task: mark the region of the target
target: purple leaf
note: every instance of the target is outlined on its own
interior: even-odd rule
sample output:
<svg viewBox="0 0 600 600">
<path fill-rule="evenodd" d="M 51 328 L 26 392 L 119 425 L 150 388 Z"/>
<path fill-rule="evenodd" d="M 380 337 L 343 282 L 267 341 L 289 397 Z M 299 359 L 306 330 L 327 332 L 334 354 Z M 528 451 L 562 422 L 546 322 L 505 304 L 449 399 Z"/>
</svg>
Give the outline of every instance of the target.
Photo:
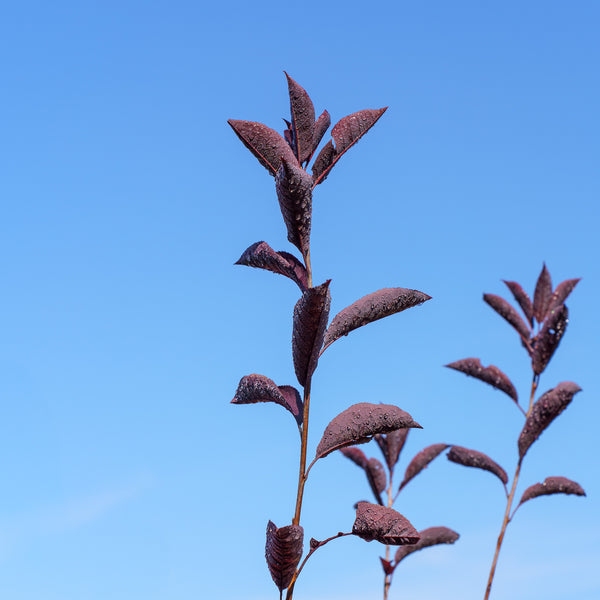
<svg viewBox="0 0 600 600">
<path fill-rule="evenodd" d="M 370 458 L 367 463 L 365 470 L 369 484 L 379 504 L 383 504 L 381 498 L 381 493 L 385 490 L 387 483 L 387 478 L 383 464 L 375 458 Z"/>
<path fill-rule="evenodd" d="M 462 447 L 458 446 L 452 446 L 447 456 L 449 460 L 458 464 L 469 467 L 473 467 L 489 471 L 494 474 L 506 485 L 508 478 L 506 473 L 503 468 L 494 461 L 488 456 L 480 452 Z"/>
<path fill-rule="evenodd" d="M 483 297 L 484 301 L 489 305 L 512 326 L 520 335 L 525 346 L 529 343 L 530 333 L 530 329 L 517 312 L 508 302 L 499 296 L 491 294 L 484 294 Z"/>
<path fill-rule="evenodd" d="M 549 303 L 548 312 L 550 312 L 555 308 L 559 306 L 564 303 L 566 299 L 577 284 L 581 279 L 578 278 L 566 280 L 560 283 L 554 291 L 551 298 Z"/>
<path fill-rule="evenodd" d="M 376 433 L 387 433 L 401 428 L 422 427 L 414 421 L 410 415 L 396 406 L 392 405 L 364 403 L 359 403 L 350 407 L 335 417 L 327 426 L 316 451 L 316 459 L 321 458 L 338 449 L 345 447 L 368 442 Z"/>
<path fill-rule="evenodd" d="M 573 494 L 581 496 L 586 495 L 582 487 L 577 483 L 564 477 L 547 477 L 543 483 L 537 483 L 527 488 L 522 495 L 519 505 L 529 500 L 544 495 L 559 494 Z"/>
<path fill-rule="evenodd" d="M 543 372 L 557 348 L 561 339 L 565 332 L 568 321 L 568 308 L 563 304 L 556 308 L 552 309 L 545 319 L 542 329 L 532 341 L 533 354 L 532 355 L 532 369 L 537 376 Z"/>
<path fill-rule="evenodd" d="M 387 107 L 380 109 L 367 109 L 359 111 L 343 118 L 332 128 L 332 137 L 335 143 L 335 148 L 330 141 L 318 155 L 313 166 L 313 174 L 315 186 L 325 180 L 330 171 L 341 156 L 361 138 L 377 121 L 387 109 Z"/>
<path fill-rule="evenodd" d="M 393 509 L 365 502 L 358 502 L 356 513 L 356 519 L 353 526 L 352 533 L 367 541 L 377 540 L 381 543 L 389 545 L 398 545 L 413 544 L 419 541 L 420 537 L 418 533 L 409 521 L 402 515 Z"/>
<path fill-rule="evenodd" d="M 341 453 L 360 467 L 364 469 L 367 467 L 368 460 L 365 454 L 361 449 L 353 447 L 346 447 L 339 449 Z"/>
<path fill-rule="evenodd" d="M 323 339 L 328 318 L 331 299 L 329 288 L 330 279 L 323 284 L 306 290 L 295 306 L 293 316 L 293 325 L 292 348 L 294 366 L 296 375 L 300 384 L 305 387 L 307 381 L 313 374 L 318 362 L 319 352 L 323 343 Z"/>
<path fill-rule="evenodd" d="M 326 332 L 325 337 L 323 351 L 337 339 L 362 326 L 375 321 L 418 305 L 430 299 L 428 295 L 416 290 L 401 288 L 384 288 L 363 297 L 338 313 L 333 319 Z"/>
<path fill-rule="evenodd" d="M 385 575 L 389 575 L 393 574 L 395 568 L 396 567 L 392 565 L 392 562 L 380 557 L 380 559 L 382 566 Z"/>
<path fill-rule="evenodd" d="M 520 460 L 524 457 L 530 446 L 537 440 L 540 435 L 550 424 L 568 405 L 571 402 L 574 395 L 582 389 L 574 382 L 561 382 L 554 388 L 544 393 L 534 404 L 530 414 L 527 418 L 523 429 L 519 437 L 518 444 Z"/>
<path fill-rule="evenodd" d="M 267 526 L 265 555 L 270 573 L 279 590 L 281 591 L 289 586 L 291 582 L 298 564 L 302 556 L 303 550 L 303 528 L 298 525 L 290 525 L 279 528 L 277 528 L 273 522 L 269 521 Z"/>
<path fill-rule="evenodd" d="M 510 290 L 523 311 L 531 327 L 533 327 L 533 306 L 529 296 L 517 282 L 503 280 Z"/>
<path fill-rule="evenodd" d="M 306 256 L 309 249 L 311 226 L 312 202 L 312 185 L 310 175 L 296 164 L 283 158 L 275 179 L 277 196 L 279 201 L 280 207 L 287 229 L 287 238 L 293 244 Z"/>
<path fill-rule="evenodd" d="M 313 143 L 311 157 L 314 153 L 319 145 L 323 137 L 330 125 L 330 117 L 329 112 L 325 110 L 318 118 L 315 124 L 313 139 Z"/>
<path fill-rule="evenodd" d="M 407 437 L 409 429 L 400 429 L 386 434 L 376 434 L 374 437 L 381 450 L 390 471 L 393 469 L 396 464 Z"/>
<path fill-rule="evenodd" d="M 272 175 L 276 174 L 280 166 L 282 157 L 292 164 L 297 163 L 295 155 L 289 145 L 280 134 L 261 123 L 248 121 L 229 119 L 228 123 L 243 143 L 259 161 Z"/>
<path fill-rule="evenodd" d="M 449 446 L 448 444 L 438 443 L 429 446 L 417 453 L 408 466 L 405 472 L 404 479 L 400 485 L 399 490 L 403 489 L 409 481 L 413 479 L 417 475 L 426 467 Z"/>
<path fill-rule="evenodd" d="M 300 165 L 309 159 L 313 152 L 313 140 L 315 125 L 315 112 L 313 104 L 306 91 L 285 72 L 287 80 L 290 99 L 291 123 L 293 146 Z"/>
<path fill-rule="evenodd" d="M 533 305 L 533 311 L 535 319 L 540 323 L 544 321 L 552 295 L 552 284 L 550 275 L 545 264 L 538 278 L 534 294 Z"/>
<path fill-rule="evenodd" d="M 409 546 L 403 546 L 398 548 L 394 558 L 396 565 L 408 555 L 412 553 L 434 545 L 445 544 L 454 544 L 460 537 L 458 533 L 446 527 L 439 526 L 425 529 L 419 532 L 421 538 L 416 544 Z"/>
<path fill-rule="evenodd" d="M 304 292 L 307 288 L 307 274 L 304 265 L 293 255 L 284 251 L 276 252 L 265 241 L 259 241 L 247 248 L 235 264 L 264 269 L 287 277 L 294 281 L 300 288 Z"/>
<path fill-rule="evenodd" d="M 467 358 L 445 365 L 445 366 L 464 373 L 468 376 L 471 376 L 491 385 L 507 394 L 518 404 L 518 398 L 516 390 L 509 378 L 499 369 L 492 365 L 484 368 L 478 358 Z"/>
<path fill-rule="evenodd" d="M 239 404 L 250 404 L 260 402 L 273 402 L 282 406 L 292 414 L 300 427 L 303 420 L 303 411 L 302 400 L 298 391 L 291 386 L 278 386 L 270 379 L 262 375 L 254 374 L 243 377 L 240 381 L 234 398 L 230 403 Z"/>
</svg>

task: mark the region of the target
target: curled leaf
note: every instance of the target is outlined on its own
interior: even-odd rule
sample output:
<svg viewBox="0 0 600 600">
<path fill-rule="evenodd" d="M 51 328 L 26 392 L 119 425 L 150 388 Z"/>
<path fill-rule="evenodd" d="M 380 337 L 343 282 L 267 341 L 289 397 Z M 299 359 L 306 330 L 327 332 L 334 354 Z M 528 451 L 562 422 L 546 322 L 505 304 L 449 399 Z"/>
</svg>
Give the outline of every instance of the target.
<svg viewBox="0 0 600 600">
<path fill-rule="evenodd" d="M 303 550 L 303 528 L 298 525 L 290 525 L 279 528 L 277 528 L 273 522 L 269 521 L 267 526 L 265 555 L 270 573 L 279 590 L 281 591 L 289 586 L 291 582 L 297 566 L 302 556 Z"/>
<path fill-rule="evenodd" d="M 396 567 L 392 565 L 392 562 L 380 557 L 380 559 L 382 566 L 385 575 L 389 575 L 393 574 L 395 568 Z"/>
<path fill-rule="evenodd" d="M 552 284 L 549 272 L 544 264 L 541 272 L 538 278 L 534 294 L 533 305 L 533 311 L 535 319 L 540 323 L 545 319 L 552 295 Z"/>
<path fill-rule="evenodd" d="M 366 468 L 368 461 L 368 459 L 365 454 L 361 449 L 354 447 L 347 447 L 339 449 L 341 453 L 357 465 L 362 468 Z"/>
<path fill-rule="evenodd" d="M 582 496 L 586 495 L 582 487 L 577 483 L 564 477 L 547 477 L 543 483 L 537 483 L 527 488 L 522 495 L 519 505 L 529 500 L 543 495 L 560 494 L 572 494 Z"/>
<path fill-rule="evenodd" d="M 353 526 L 352 533 L 367 541 L 376 540 L 383 544 L 394 545 L 415 544 L 420 538 L 419 534 L 408 520 L 394 509 L 365 502 L 358 502 L 356 513 L 356 519 Z"/>
<path fill-rule="evenodd" d="M 409 464 L 405 472 L 404 479 L 400 485 L 400 490 L 404 488 L 407 483 L 411 480 L 425 468 L 450 445 L 447 444 L 439 443 L 428 446 L 416 454 Z"/>
<path fill-rule="evenodd" d="M 326 332 L 323 351 L 337 339 L 362 326 L 375 321 L 418 305 L 430 299 L 428 295 L 416 290 L 401 288 L 384 288 L 363 297 L 341 311 L 334 317 Z"/>
<path fill-rule="evenodd" d="M 315 112 L 313 104 L 309 96 L 303 87 L 302 87 L 285 73 L 287 80 L 290 100 L 291 122 L 291 126 L 293 145 L 299 164 L 301 164 L 308 160 L 312 154 L 314 129 L 315 127 Z"/>
<path fill-rule="evenodd" d="M 520 335 L 524 344 L 528 344 L 530 336 L 530 329 L 517 312 L 508 302 L 501 297 L 493 294 L 484 294 L 483 297 L 484 301 L 489 305 L 512 326 Z"/>
<path fill-rule="evenodd" d="M 329 288 L 330 279 L 323 284 L 306 290 L 295 306 L 293 316 L 292 352 L 295 372 L 300 384 L 304 386 L 316 368 L 328 318 L 331 299 Z"/>
<path fill-rule="evenodd" d="M 458 464 L 469 467 L 473 467 L 489 471 L 495 475 L 506 485 L 508 478 L 506 473 L 502 467 L 485 454 L 477 451 L 458 446 L 452 446 L 447 456 L 449 460 Z"/>
<path fill-rule="evenodd" d="M 268 171 L 274 176 L 277 172 L 281 164 L 282 157 L 291 163 L 297 162 L 294 154 L 289 145 L 279 133 L 261 123 L 241 120 L 228 119 L 228 123 L 242 142 Z"/>
<path fill-rule="evenodd" d="M 533 306 L 529 296 L 517 282 L 504 280 L 504 282 L 510 290 L 523 311 L 531 327 L 533 326 Z"/>
<path fill-rule="evenodd" d="M 381 498 L 381 493 L 385 490 L 387 483 L 386 473 L 382 463 L 375 458 L 370 458 L 367 463 L 365 470 L 369 484 L 373 492 L 373 493 L 379 504 L 383 504 Z"/>
<path fill-rule="evenodd" d="M 396 464 L 407 437 L 409 429 L 400 429 L 386 434 L 377 434 L 374 436 L 376 441 L 379 446 L 386 461 L 387 466 L 391 471 Z"/>
<path fill-rule="evenodd" d="M 502 391 L 511 397 L 518 404 L 518 398 L 516 390 L 509 378 L 499 369 L 492 365 L 484 368 L 478 358 L 467 358 L 445 365 L 445 366 L 464 373 L 468 376 L 476 378 Z"/>
<path fill-rule="evenodd" d="M 293 244 L 306 256 L 309 249 L 311 228 L 312 202 L 312 180 L 309 174 L 297 165 L 295 161 L 290 161 L 283 157 L 275 179 L 277 196 L 287 230 L 287 239 Z"/>
<path fill-rule="evenodd" d="M 550 424 L 568 405 L 571 402 L 574 395 L 582 389 L 573 382 L 561 382 L 554 388 L 544 393 L 535 403 L 526 421 L 518 441 L 519 457 L 523 458 L 531 445 L 537 440 L 540 435 Z"/>
<path fill-rule="evenodd" d="M 335 417 L 327 426 L 316 451 L 316 459 L 322 458 L 335 450 L 345 447 L 368 442 L 376 433 L 386 433 L 397 429 L 414 427 L 421 428 L 419 424 L 415 422 L 409 414 L 396 406 L 392 405 L 364 403 L 359 403 L 350 407 Z"/>
<path fill-rule="evenodd" d="M 568 308 L 563 304 L 558 307 L 550 310 L 544 322 L 542 329 L 532 342 L 533 353 L 532 354 L 532 369 L 537 376 L 543 372 L 557 348 L 561 339 L 565 332 L 568 321 Z"/>
<path fill-rule="evenodd" d="M 420 539 L 416 544 L 412 545 L 402 546 L 397 549 L 394 559 L 396 565 L 407 556 L 415 552 L 434 545 L 445 544 L 454 544 L 460 537 L 458 533 L 446 527 L 439 526 L 426 529 L 419 531 Z"/>
<path fill-rule="evenodd" d="M 249 404 L 261 402 L 273 402 L 282 406 L 293 415 L 299 426 L 303 423 L 303 404 L 299 392 L 291 386 L 278 386 L 270 379 L 262 375 L 254 374 L 242 377 L 239 383 L 234 398 L 230 403 L 239 404 Z"/>
<path fill-rule="evenodd" d="M 387 107 L 380 109 L 367 109 L 359 111 L 343 118 L 332 128 L 332 137 L 335 143 L 335 148 L 331 141 L 324 147 L 317 157 L 312 169 L 315 186 L 325 180 L 327 176 L 335 164 L 344 153 L 357 142 L 377 121 L 387 109 Z"/>
<path fill-rule="evenodd" d="M 259 241 L 247 248 L 235 264 L 264 269 L 288 277 L 298 285 L 303 292 L 307 289 L 307 274 L 304 265 L 293 255 L 285 251 L 275 252 L 265 241 Z"/>
</svg>

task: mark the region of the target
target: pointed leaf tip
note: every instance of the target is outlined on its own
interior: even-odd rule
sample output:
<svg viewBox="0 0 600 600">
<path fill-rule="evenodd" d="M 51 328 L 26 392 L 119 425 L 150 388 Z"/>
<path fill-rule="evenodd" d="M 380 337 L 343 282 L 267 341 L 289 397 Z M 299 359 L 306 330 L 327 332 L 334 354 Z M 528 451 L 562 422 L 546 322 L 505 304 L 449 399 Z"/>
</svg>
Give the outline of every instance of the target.
<svg viewBox="0 0 600 600">
<path fill-rule="evenodd" d="M 241 120 L 228 119 L 228 123 L 241 141 L 267 170 L 274 176 L 277 172 L 280 166 L 282 156 L 291 162 L 297 162 L 294 154 L 289 145 L 279 133 L 261 123 Z"/>
<path fill-rule="evenodd" d="M 464 466 L 477 468 L 489 471 L 498 477 L 505 486 L 508 481 L 508 477 L 504 469 L 498 464 L 485 454 L 477 451 L 458 446 L 453 446 L 446 457 L 451 461 Z"/>
<path fill-rule="evenodd" d="M 434 545 L 447 544 L 454 544 L 460 537 L 458 533 L 446 527 L 438 527 L 430 527 L 419 532 L 420 539 L 416 544 L 412 545 L 402 546 L 397 549 L 394 559 L 396 565 L 407 556 L 415 552 Z"/>
<path fill-rule="evenodd" d="M 516 390 L 509 378 L 499 369 L 493 365 L 484 368 L 478 358 L 467 358 L 445 365 L 448 368 L 453 369 L 480 380 L 502 391 L 508 395 L 518 404 L 518 398 Z"/>
<path fill-rule="evenodd" d="M 526 421 L 518 440 L 519 457 L 522 459 L 532 444 L 538 439 L 541 434 L 560 413 L 569 405 L 573 398 L 581 389 L 576 383 L 567 381 L 559 383 L 556 387 L 544 393 L 535 403 Z"/>
<path fill-rule="evenodd" d="M 433 460 L 449 447 L 449 444 L 438 443 L 426 447 L 417 454 L 410 462 L 405 472 L 404 479 L 400 485 L 400 490 L 404 488 L 407 483 L 411 480 L 430 464 Z"/>
<path fill-rule="evenodd" d="M 307 381 L 312 375 L 317 367 L 320 350 L 322 346 L 330 308 L 331 298 L 329 287 L 331 279 L 322 284 L 306 290 L 295 306 L 293 316 L 292 350 L 295 373 L 301 386 L 305 386 Z"/>
<path fill-rule="evenodd" d="M 586 496 L 585 492 L 581 486 L 576 482 L 564 477 L 547 477 L 543 483 L 537 483 L 527 488 L 523 494 L 519 504 L 520 505 L 527 501 L 540 496 L 556 494 L 572 494 L 580 496 Z"/>
<path fill-rule="evenodd" d="M 543 268 L 538 278 L 534 294 L 533 305 L 533 310 L 534 316 L 538 323 L 542 323 L 545 319 L 552 295 L 552 284 L 550 274 L 544 262 Z"/>
<path fill-rule="evenodd" d="M 393 509 L 365 502 L 358 502 L 356 512 L 356 519 L 353 526 L 352 533 L 367 541 L 375 540 L 388 545 L 397 545 L 414 544 L 418 542 L 420 537 L 417 531 L 405 517 Z"/>
<path fill-rule="evenodd" d="M 335 417 L 327 426 L 316 451 L 316 459 L 324 457 L 335 450 L 348 446 L 365 443 L 378 433 L 385 433 L 403 428 L 422 428 L 419 424 L 415 422 L 409 414 L 396 406 L 392 405 L 364 403 L 359 403 L 350 407 Z"/>
<path fill-rule="evenodd" d="M 362 326 L 421 304 L 429 300 L 432 297 L 417 290 L 401 288 L 384 288 L 363 297 L 341 311 L 334 317 L 326 332 L 324 342 L 323 351 L 337 339 Z"/>
<path fill-rule="evenodd" d="M 313 141 L 315 126 L 315 112 L 313 104 L 306 90 L 295 81 L 284 71 L 287 79 L 290 102 L 292 142 L 299 164 L 302 164 L 308 160 L 313 152 Z"/>
</svg>

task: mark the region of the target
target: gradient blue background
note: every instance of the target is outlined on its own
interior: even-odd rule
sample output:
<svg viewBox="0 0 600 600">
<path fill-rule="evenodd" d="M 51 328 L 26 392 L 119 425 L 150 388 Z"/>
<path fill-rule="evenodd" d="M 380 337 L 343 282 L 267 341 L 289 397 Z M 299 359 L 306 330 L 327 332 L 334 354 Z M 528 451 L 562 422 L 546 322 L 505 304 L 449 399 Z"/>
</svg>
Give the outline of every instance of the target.
<svg viewBox="0 0 600 600">
<path fill-rule="evenodd" d="M 246 247 L 263 238 L 275 249 L 289 249 L 270 177 L 226 126 L 227 118 L 256 120 L 280 130 L 288 109 L 284 69 L 309 91 L 318 113 L 327 108 L 334 121 L 361 108 L 391 107 L 373 130 L 345 156 L 315 195 L 311 248 L 316 283 L 332 277 L 333 314 L 369 291 L 391 286 L 417 288 L 434 296 L 427 304 L 362 329 L 335 343 L 324 355 L 313 382 L 311 453 L 331 417 L 358 401 L 396 403 L 425 427 L 410 435 L 400 468 L 422 447 L 442 440 L 485 451 L 512 473 L 522 418 L 506 396 L 441 366 L 471 355 L 503 368 L 526 398 L 530 380 L 529 362 L 513 330 L 480 300 L 483 291 L 510 297 L 500 279 L 518 280 L 531 294 L 544 260 L 555 281 L 584 277 L 568 302 L 572 319 L 557 354 L 541 379 L 542 392 L 567 379 L 584 389 L 528 453 L 519 490 L 552 474 L 579 480 L 589 497 L 544 497 L 523 507 L 508 531 L 494 587 L 493 600 L 594 600 L 600 597 L 598 422 L 600 417 L 598 367 L 600 86 L 599 5 L 592 1 L 315 3 L 214 3 L 119 0 L 38 2 L 4 4 L 0 17 L 2 80 L 0 299 L 0 597 L 11 600 L 185 600 L 208 598 L 277 598 L 263 559 L 266 520 L 285 525 L 292 518 L 297 470 L 297 432 L 290 416 L 276 406 L 233 407 L 229 402 L 242 375 L 260 372 L 280 383 L 295 383 L 290 350 L 291 312 L 299 291 L 283 277 L 232 265 Z M 462 533 L 459 543 L 413 555 L 397 570 L 390 599 L 481 599 L 504 505 L 503 489 L 491 474 L 455 466 L 441 457 L 405 490 L 397 507 L 419 528 L 444 524 Z M 380 599 L 380 546 L 345 537 L 323 548 L 308 564 L 297 587 L 298 600 Z M 370 497 L 363 475 L 345 458 L 333 454 L 312 469 L 302 518 L 307 537 L 323 538 L 352 526 L 354 501 Z"/>
</svg>

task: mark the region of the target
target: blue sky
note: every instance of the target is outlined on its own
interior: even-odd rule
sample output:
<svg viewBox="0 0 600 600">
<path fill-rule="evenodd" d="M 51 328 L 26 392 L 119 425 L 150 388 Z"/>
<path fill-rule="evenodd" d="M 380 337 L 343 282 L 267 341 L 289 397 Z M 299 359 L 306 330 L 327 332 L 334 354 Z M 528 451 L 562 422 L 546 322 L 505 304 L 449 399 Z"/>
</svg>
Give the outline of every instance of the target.
<svg viewBox="0 0 600 600">
<path fill-rule="evenodd" d="M 107 2 L 19 2 L 3 7 L 0 27 L 3 62 L 0 268 L 3 284 L 0 319 L 0 447 L 3 481 L 0 509 L 0 596 L 12 600 L 186 600 L 194 598 L 276 598 L 264 559 L 264 530 L 269 519 L 282 526 L 292 518 L 297 470 L 297 434 L 290 416 L 275 406 L 230 406 L 240 377 L 257 371 L 280 383 L 295 383 L 290 349 L 291 312 L 298 295 L 293 283 L 275 275 L 233 265 L 245 248 L 259 240 L 289 251 L 272 180 L 225 124 L 228 117 L 259 121 L 279 130 L 289 111 L 284 69 L 309 91 L 318 113 L 327 108 L 334 121 L 361 108 L 391 107 L 374 128 L 339 164 L 315 193 L 311 252 L 316 283 L 332 278 L 332 314 L 375 289 L 396 286 L 420 289 L 434 298 L 424 305 L 364 328 L 337 342 L 324 354 L 313 382 L 311 449 L 332 417 L 358 401 L 395 403 L 425 427 L 410 435 L 400 468 L 423 446 L 444 441 L 485 451 L 512 473 L 521 419 L 510 399 L 441 365 L 473 355 L 506 371 L 524 398 L 529 386 L 529 362 L 514 333 L 480 298 L 484 291 L 509 297 L 501 279 L 518 280 L 531 294 L 544 260 L 555 282 L 582 276 L 569 301 L 570 324 L 558 352 L 541 379 L 541 391 L 571 379 L 584 389 L 527 455 L 519 490 L 552 474 L 580 481 L 589 497 L 544 497 L 523 507 L 508 531 L 494 586 L 493 600 L 594 600 L 600 593 L 596 572 L 600 558 L 599 477 L 596 456 L 599 386 L 595 375 L 599 353 L 598 180 L 600 83 L 597 26 L 600 10 L 596 2 L 451 2 L 360 4 L 351 2 L 307 3 L 297 7 L 277 3 Z M 397 570 L 391 598 L 481 598 L 504 506 L 502 488 L 490 474 L 463 468 L 440 458 L 406 489 L 397 508 L 419 528 L 446 524 L 462 534 L 458 544 L 413 555 Z M 318 551 L 296 587 L 298 600 L 380 598 L 380 547 L 345 537 Z M 323 538 L 352 526 L 354 502 L 369 495 L 363 476 L 350 462 L 334 453 L 311 471 L 302 515 L 307 537 Z"/>
</svg>

